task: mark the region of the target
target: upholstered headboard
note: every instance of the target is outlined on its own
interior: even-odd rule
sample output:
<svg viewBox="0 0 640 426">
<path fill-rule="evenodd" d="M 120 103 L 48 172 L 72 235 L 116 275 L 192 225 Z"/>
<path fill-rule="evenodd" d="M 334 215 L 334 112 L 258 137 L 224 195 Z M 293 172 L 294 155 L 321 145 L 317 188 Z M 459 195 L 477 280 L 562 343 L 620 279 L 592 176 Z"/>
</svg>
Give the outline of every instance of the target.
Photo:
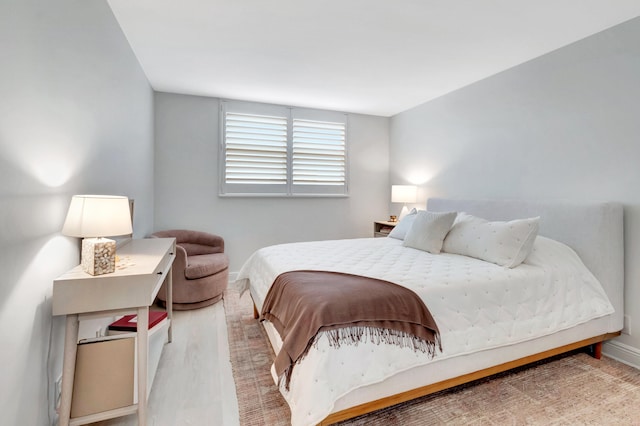
<svg viewBox="0 0 640 426">
<path fill-rule="evenodd" d="M 461 200 L 433 198 L 427 201 L 427 210 L 439 212 L 448 211 L 464 212 L 490 220 L 509 220 L 540 216 L 539 234 L 562 242 L 573 248 L 593 274 L 602 284 L 616 312 L 612 315 L 609 332 L 620 331 L 623 326 L 624 304 L 624 265 L 623 208 L 621 204 L 613 203 L 581 203 L 547 201 L 497 200 Z"/>
</svg>

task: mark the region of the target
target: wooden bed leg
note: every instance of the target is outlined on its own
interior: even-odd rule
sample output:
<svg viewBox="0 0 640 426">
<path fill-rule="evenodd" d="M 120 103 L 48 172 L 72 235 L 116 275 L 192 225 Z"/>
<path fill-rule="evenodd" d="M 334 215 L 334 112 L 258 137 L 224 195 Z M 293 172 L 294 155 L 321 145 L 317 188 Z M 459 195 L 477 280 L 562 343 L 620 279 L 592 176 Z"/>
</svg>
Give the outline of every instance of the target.
<svg viewBox="0 0 640 426">
<path fill-rule="evenodd" d="M 260 316 L 256 306 L 254 302 L 253 307 L 253 313 L 254 319 L 259 319 Z"/>
<path fill-rule="evenodd" d="M 602 353 L 602 348 L 603 342 L 601 341 L 602 342 L 598 342 L 591 345 L 591 349 L 590 351 L 592 356 L 596 359 L 601 359 Z"/>
</svg>

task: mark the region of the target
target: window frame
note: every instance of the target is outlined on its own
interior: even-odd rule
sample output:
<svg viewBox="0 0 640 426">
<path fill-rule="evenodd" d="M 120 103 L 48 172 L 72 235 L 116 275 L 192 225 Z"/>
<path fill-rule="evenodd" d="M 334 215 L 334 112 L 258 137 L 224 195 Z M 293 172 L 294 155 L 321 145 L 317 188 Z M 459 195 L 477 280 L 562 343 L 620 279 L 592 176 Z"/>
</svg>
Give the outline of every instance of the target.
<svg viewBox="0 0 640 426">
<path fill-rule="evenodd" d="M 219 111 L 220 128 L 219 145 L 219 187 L 218 196 L 223 197 L 349 197 L 349 122 L 347 113 L 251 102 L 231 100 L 221 100 Z M 227 122 L 226 113 L 286 118 L 287 126 L 287 152 L 286 169 L 287 179 L 285 184 L 245 183 L 226 183 L 227 164 L 226 160 L 227 150 Z M 294 120 L 301 120 L 340 124 L 344 124 L 344 185 L 302 184 L 293 184 L 293 124 Z"/>
</svg>

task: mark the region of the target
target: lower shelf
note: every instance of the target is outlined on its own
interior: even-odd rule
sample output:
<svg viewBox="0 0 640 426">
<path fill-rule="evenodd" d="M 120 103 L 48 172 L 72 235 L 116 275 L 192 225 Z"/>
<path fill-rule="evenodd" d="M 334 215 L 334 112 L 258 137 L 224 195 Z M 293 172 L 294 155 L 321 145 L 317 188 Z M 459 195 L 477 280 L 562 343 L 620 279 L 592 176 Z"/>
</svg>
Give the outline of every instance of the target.
<svg viewBox="0 0 640 426">
<path fill-rule="evenodd" d="M 98 339 L 92 339 L 78 344 L 72 402 L 71 407 L 71 419 L 77 419 L 100 414 L 116 413 L 121 410 L 135 409 L 138 400 L 137 396 L 136 333 L 127 332 L 114 334 Z M 147 392 L 150 392 L 155 374 L 159 363 L 164 345 L 167 341 L 167 330 L 170 322 L 166 318 L 149 330 L 148 369 Z M 122 414 L 115 414 L 106 418 L 114 417 Z"/>
<path fill-rule="evenodd" d="M 78 346 L 71 412 L 71 418 L 81 417 L 105 411 L 128 406 L 133 404 L 135 367 L 135 337 L 124 337 L 116 339 L 80 344 Z"/>
</svg>

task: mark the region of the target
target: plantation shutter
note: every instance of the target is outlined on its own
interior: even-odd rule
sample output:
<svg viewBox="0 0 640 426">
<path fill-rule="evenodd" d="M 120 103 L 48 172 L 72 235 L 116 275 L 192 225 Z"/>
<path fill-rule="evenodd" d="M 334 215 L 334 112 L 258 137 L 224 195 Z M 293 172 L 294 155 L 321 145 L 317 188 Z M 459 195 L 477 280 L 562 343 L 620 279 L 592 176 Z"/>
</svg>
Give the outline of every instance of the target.
<svg viewBox="0 0 640 426">
<path fill-rule="evenodd" d="M 292 150 L 291 171 L 292 179 L 291 192 L 294 194 L 347 195 L 348 168 L 346 143 L 347 135 L 347 118 L 345 114 L 336 112 L 297 108 L 292 110 Z"/>
<path fill-rule="evenodd" d="M 293 119 L 293 139 L 292 179 L 293 185 L 318 185 L 345 186 L 346 176 L 345 135 L 345 123 L 335 123 Z"/>
<path fill-rule="evenodd" d="M 346 115 L 332 112 L 235 101 L 225 101 L 221 104 L 222 138 L 220 157 L 220 195 L 347 195 Z"/>
<path fill-rule="evenodd" d="M 234 105 L 230 108 L 225 104 L 223 110 L 223 138 L 224 142 L 221 165 L 223 169 L 223 175 L 221 185 L 221 193 L 254 194 L 273 193 L 282 194 L 287 192 L 288 174 L 288 110 L 284 108 L 248 108 L 249 112 L 244 104 Z"/>
<path fill-rule="evenodd" d="M 287 184 L 287 118 L 226 113 L 226 170 L 225 175 L 226 183 L 259 184 Z"/>
</svg>

